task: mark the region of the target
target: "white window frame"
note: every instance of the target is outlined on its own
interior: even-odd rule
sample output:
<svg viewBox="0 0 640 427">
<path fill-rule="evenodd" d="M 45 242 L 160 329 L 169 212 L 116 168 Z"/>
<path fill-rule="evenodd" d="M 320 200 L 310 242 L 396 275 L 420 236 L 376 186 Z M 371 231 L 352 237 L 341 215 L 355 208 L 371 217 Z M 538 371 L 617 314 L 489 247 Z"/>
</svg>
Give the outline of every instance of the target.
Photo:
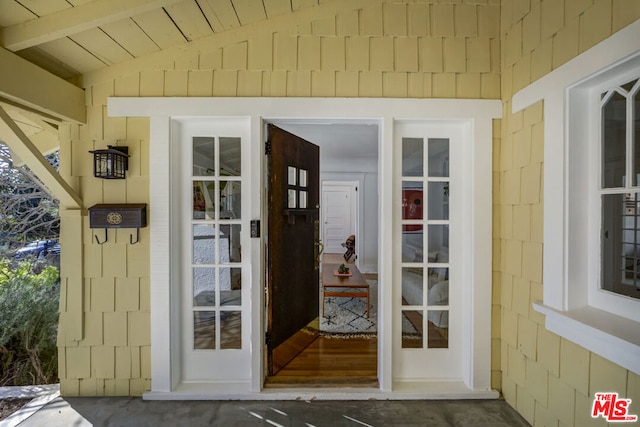
<svg viewBox="0 0 640 427">
<path fill-rule="evenodd" d="M 544 101 L 544 247 L 543 302 L 534 302 L 534 309 L 546 316 L 545 325 L 551 331 L 635 373 L 640 373 L 640 301 L 600 289 L 600 133 L 600 110 L 599 93 L 616 79 L 619 84 L 631 80 L 640 65 L 640 53 L 637 42 L 640 36 L 640 20 L 632 24 L 513 95 L 512 110 L 514 114 L 539 101 Z"/>
</svg>

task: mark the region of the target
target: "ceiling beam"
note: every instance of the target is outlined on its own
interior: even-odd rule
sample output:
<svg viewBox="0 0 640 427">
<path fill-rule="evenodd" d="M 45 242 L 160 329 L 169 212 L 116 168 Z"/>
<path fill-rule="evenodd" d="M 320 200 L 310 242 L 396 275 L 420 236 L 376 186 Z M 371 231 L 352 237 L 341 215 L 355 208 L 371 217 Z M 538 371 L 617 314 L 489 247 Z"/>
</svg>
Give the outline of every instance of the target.
<svg viewBox="0 0 640 427">
<path fill-rule="evenodd" d="M 11 51 L 21 50 L 78 33 L 89 29 L 134 16 L 185 0 L 95 0 L 84 4 L 0 29 L 0 38 L 5 48 Z"/>
<path fill-rule="evenodd" d="M 6 49 L 0 48 L 0 100 L 8 100 L 12 105 L 23 106 L 28 110 L 37 111 L 62 121 L 81 123 L 86 121 L 85 95 L 83 89 L 72 84 L 27 61 Z"/>
<path fill-rule="evenodd" d="M 2 107 L 0 107 L 0 139 L 10 148 L 13 153 L 16 153 L 56 197 L 59 201 L 62 207 L 74 209 L 82 209 L 82 200 L 75 191 L 59 174 L 42 155 L 36 146 L 19 127 Z"/>
</svg>

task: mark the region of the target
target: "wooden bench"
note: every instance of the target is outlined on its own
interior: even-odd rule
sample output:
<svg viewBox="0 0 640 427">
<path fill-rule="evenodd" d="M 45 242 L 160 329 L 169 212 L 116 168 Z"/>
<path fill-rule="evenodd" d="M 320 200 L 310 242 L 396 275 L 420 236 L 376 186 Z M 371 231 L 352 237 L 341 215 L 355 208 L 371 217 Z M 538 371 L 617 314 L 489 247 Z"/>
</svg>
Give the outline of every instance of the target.
<svg viewBox="0 0 640 427">
<path fill-rule="evenodd" d="M 366 298 L 366 316 L 369 317 L 369 301 L 370 297 L 369 290 L 369 285 L 366 280 L 358 270 L 355 265 L 349 265 L 351 276 L 338 276 L 334 275 L 334 270 L 338 270 L 339 264 L 323 264 L 322 281 L 322 315 L 324 318 L 324 303 L 325 297 L 345 297 Z M 345 288 L 349 290 L 336 290 L 336 288 Z"/>
</svg>

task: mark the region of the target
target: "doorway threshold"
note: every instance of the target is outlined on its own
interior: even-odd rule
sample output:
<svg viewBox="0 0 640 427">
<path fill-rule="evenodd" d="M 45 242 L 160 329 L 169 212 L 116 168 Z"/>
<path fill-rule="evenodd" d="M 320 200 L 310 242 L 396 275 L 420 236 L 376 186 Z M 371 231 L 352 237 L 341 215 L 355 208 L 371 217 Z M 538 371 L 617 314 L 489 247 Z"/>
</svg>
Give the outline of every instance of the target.
<svg viewBox="0 0 640 427">
<path fill-rule="evenodd" d="M 143 395 L 143 400 L 252 400 L 256 401 L 283 400 L 303 400 L 307 401 L 316 400 L 458 400 L 481 399 L 499 399 L 499 393 L 495 390 L 470 390 L 460 381 L 426 381 L 424 382 L 408 382 L 394 383 L 393 390 L 380 390 L 379 388 L 353 387 L 328 388 L 324 387 L 292 388 L 268 388 L 261 391 L 251 392 L 249 382 L 235 383 L 181 383 L 173 390 L 169 392 L 150 391 Z"/>
</svg>

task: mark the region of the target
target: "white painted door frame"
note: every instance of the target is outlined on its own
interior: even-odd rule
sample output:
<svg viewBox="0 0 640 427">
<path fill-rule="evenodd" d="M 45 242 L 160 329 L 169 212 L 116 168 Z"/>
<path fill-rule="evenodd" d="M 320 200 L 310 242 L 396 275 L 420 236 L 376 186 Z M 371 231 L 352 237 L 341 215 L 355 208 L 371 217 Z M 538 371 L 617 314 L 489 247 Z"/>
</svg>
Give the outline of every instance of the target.
<svg viewBox="0 0 640 427">
<path fill-rule="evenodd" d="M 349 229 L 343 237 L 343 243 L 349 235 L 352 234 L 356 235 L 356 255 L 357 253 L 358 242 L 362 237 L 358 221 L 360 211 L 358 193 L 357 195 L 359 181 L 327 181 L 329 180 L 321 182 L 321 203 L 324 203 L 324 195 L 327 187 L 342 187 L 348 192 L 349 214 Z M 325 253 L 329 253 L 327 249 L 326 232 L 326 223 L 325 210 L 326 206 L 321 206 L 321 234 L 325 248 Z M 344 253 L 345 249 L 341 247 L 338 251 L 332 253 Z"/>
<path fill-rule="evenodd" d="M 148 399 L 280 399 L 306 397 L 355 399 L 374 398 L 441 397 L 462 398 L 497 397 L 490 389 L 491 359 L 491 258 L 492 120 L 501 116 L 501 101 L 494 100 L 311 98 L 108 98 L 108 114 L 113 117 L 150 117 L 150 183 L 150 228 L 151 336 L 152 390 L 144 396 Z M 380 130 L 378 163 L 379 197 L 379 282 L 398 285 L 400 271 L 392 264 L 394 246 L 398 244 L 399 234 L 391 224 L 397 224 L 400 212 L 394 204 L 394 196 L 401 190 L 395 186 L 394 124 L 398 121 L 449 121 L 469 124 L 470 145 L 468 178 L 472 197 L 468 200 L 472 233 L 468 239 L 470 289 L 466 289 L 467 301 L 465 323 L 469 329 L 467 367 L 459 383 L 393 383 L 393 326 L 392 286 L 381 286 L 378 299 L 379 332 L 378 343 L 378 367 L 379 389 L 348 393 L 339 389 L 332 392 L 290 390 L 261 392 L 264 375 L 263 357 L 264 305 L 264 249 L 262 239 L 250 239 L 249 247 L 244 250 L 250 279 L 250 311 L 251 360 L 249 384 L 220 382 L 186 384 L 182 382 L 176 361 L 180 348 L 179 331 L 174 320 L 179 313 L 177 290 L 180 251 L 171 202 L 173 192 L 177 191 L 172 175 L 171 155 L 176 143 L 171 141 L 171 117 L 204 117 L 246 117 L 250 127 L 251 149 L 249 154 L 252 173 L 242 191 L 249 193 L 249 206 L 243 205 L 243 219 L 260 219 L 263 213 L 263 122 L 281 119 L 306 119 L 312 117 L 328 121 L 339 117 L 343 120 L 378 124 Z"/>
</svg>

